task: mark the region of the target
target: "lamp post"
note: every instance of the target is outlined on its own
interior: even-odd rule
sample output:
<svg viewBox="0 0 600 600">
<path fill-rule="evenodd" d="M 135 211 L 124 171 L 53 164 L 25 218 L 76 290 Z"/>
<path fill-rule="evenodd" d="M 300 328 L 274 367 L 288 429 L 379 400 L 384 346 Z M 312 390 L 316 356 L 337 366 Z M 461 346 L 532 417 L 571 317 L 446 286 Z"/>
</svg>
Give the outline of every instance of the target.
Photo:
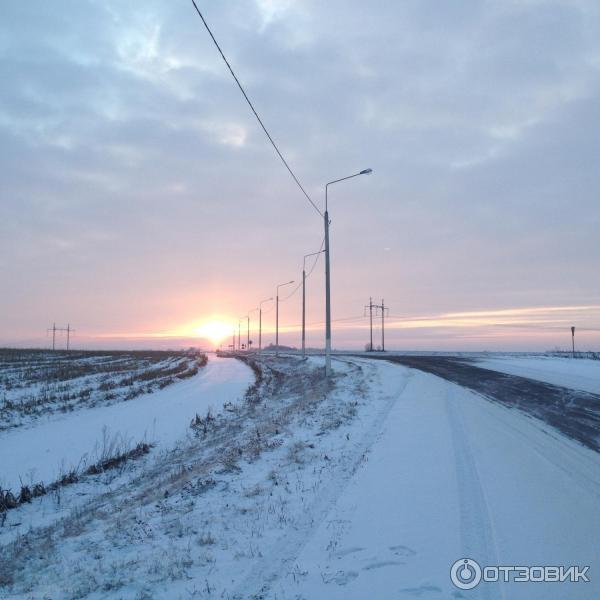
<svg viewBox="0 0 600 600">
<path fill-rule="evenodd" d="M 382 330 L 381 328 L 382 346 L 382 352 L 385 352 L 385 334 L 384 330 L 385 322 L 385 308 L 384 301 L 382 298 L 381 302 L 382 302 L 381 306 L 382 314 L 381 324 Z"/>
<path fill-rule="evenodd" d="M 368 168 L 363 170 L 358 173 L 328 182 L 325 187 L 325 209 L 324 218 L 325 240 L 325 281 L 326 293 L 326 330 L 325 334 L 326 352 L 325 368 L 326 376 L 331 375 L 331 311 L 330 288 L 330 261 L 329 238 L 329 230 L 328 201 L 328 186 L 355 177 L 372 173 L 372 169 Z"/>
<path fill-rule="evenodd" d="M 322 249 L 318 252 L 312 253 L 304 255 L 303 259 L 302 282 L 302 357 L 305 358 L 305 307 L 306 303 L 305 296 L 305 288 L 306 276 L 305 267 L 306 259 L 312 256 L 318 255 L 324 251 Z"/>
<path fill-rule="evenodd" d="M 250 314 L 260 309 L 254 308 L 249 311 L 247 315 L 247 350 L 249 353 L 250 349 Z"/>
<path fill-rule="evenodd" d="M 280 284 L 276 286 L 276 356 L 280 355 L 279 354 L 278 328 L 279 318 L 279 288 L 295 283 L 292 279 L 291 281 Z"/>
<path fill-rule="evenodd" d="M 262 304 L 273 300 L 272 296 L 271 298 L 267 299 L 264 300 L 259 303 L 259 354 L 261 353 L 262 347 Z"/>
</svg>

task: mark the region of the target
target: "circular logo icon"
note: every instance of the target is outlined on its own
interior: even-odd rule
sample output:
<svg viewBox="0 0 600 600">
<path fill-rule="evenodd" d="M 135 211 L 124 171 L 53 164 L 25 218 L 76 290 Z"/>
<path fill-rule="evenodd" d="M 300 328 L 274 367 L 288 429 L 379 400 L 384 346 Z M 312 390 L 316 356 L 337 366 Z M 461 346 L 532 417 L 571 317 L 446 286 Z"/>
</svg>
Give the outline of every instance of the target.
<svg viewBox="0 0 600 600">
<path fill-rule="evenodd" d="M 481 580 L 482 572 L 480 565 L 475 560 L 467 558 L 459 559 L 451 566 L 450 576 L 453 583 L 456 587 L 465 590 L 472 589 L 478 585 Z"/>
</svg>

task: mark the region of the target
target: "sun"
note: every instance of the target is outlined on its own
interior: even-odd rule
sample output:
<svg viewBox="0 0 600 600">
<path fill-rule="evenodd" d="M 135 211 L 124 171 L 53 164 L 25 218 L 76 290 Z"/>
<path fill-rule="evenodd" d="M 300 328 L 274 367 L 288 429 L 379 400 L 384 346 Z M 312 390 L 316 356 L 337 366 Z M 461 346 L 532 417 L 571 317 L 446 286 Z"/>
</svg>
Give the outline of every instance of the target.
<svg viewBox="0 0 600 600">
<path fill-rule="evenodd" d="M 207 322 L 195 328 L 194 333 L 199 336 L 208 339 L 216 346 L 220 344 L 225 338 L 232 334 L 232 326 L 222 321 L 215 320 Z"/>
</svg>

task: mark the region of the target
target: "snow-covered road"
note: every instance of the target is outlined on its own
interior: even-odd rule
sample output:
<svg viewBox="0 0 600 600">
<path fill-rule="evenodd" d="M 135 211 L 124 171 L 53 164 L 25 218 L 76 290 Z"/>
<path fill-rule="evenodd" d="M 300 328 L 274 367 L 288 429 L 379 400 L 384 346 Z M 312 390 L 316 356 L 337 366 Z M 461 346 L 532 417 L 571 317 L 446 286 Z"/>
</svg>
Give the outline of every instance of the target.
<svg viewBox="0 0 600 600">
<path fill-rule="evenodd" d="M 32 427 L 6 431 L 0 434 L 0 487 L 17 491 L 21 483 L 40 482 L 48 483 L 55 480 L 59 474 L 79 465 L 95 463 L 101 451 L 105 430 L 109 440 L 119 439 L 134 444 L 144 440 L 167 447 L 188 433 L 190 420 L 197 414 L 204 415 L 209 408 L 220 410 L 224 402 L 238 400 L 253 381 L 253 374 L 246 365 L 236 360 L 211 356 L 207 364 L 196 376 L 159 391 L 113 405 L 82 410 L 61 415 L 54 415 Z"/>
<path fill-rule="evenodd" d="M 508 600 L 588 599 L 600 597 L 600 561 L 597 553 L 600 536 L 600 455 L 544 427 L 539 422 L 432 375 L 385 363 L 378 363 L 378 378 L 381 389 L 401 390 L 363 467 L 357 472 L 324 520 L 309 534 L 301 533 L 299 541 L 304 547 L 295 560 L 298 577 L 294 586 L 286 579 L 273 589 L 284 597 L 357 599 L 369 598 L 504 598 Z M 473 558 L 483 565 L 590 565 L 591 583 L 483 583 L 469 592 L 455 588 L 449 578 L 450 567 L 458 558 Z"/>
</svg>

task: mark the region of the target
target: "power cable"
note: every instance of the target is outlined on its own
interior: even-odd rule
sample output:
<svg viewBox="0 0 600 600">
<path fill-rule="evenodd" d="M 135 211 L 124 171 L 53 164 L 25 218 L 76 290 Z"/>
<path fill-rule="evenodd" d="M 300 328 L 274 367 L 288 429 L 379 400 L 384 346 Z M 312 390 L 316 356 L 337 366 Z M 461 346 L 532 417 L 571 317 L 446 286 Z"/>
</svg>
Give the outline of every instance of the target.
<svg viewBox="0 0 600 600">
<path fill-rule="evenodd" d="M 245 99 L 277 154 L 296 183 L 306 198 L 322 218 L 323 214 L 312 200 L 292 170 L 267 129 L 232 68 L 196 3 L 195 0 L 192 0 L 192 4 L 202 21 L 212 40 L 219 52 Z"/>
<path fill-rule="evenodd" d="M 324 246 L 325 240 L 323 239 L 322 243 L 319 250 L 316 254 L 311 268 L 306 276 L 307 280 L 314 270 L 321 254 Z M 302 285 L 302 281 L 300 281 L 296 287 L 285 297 L 279 300 L 283 302 L 290 298 L 299 290 Z"/>
</svg>

